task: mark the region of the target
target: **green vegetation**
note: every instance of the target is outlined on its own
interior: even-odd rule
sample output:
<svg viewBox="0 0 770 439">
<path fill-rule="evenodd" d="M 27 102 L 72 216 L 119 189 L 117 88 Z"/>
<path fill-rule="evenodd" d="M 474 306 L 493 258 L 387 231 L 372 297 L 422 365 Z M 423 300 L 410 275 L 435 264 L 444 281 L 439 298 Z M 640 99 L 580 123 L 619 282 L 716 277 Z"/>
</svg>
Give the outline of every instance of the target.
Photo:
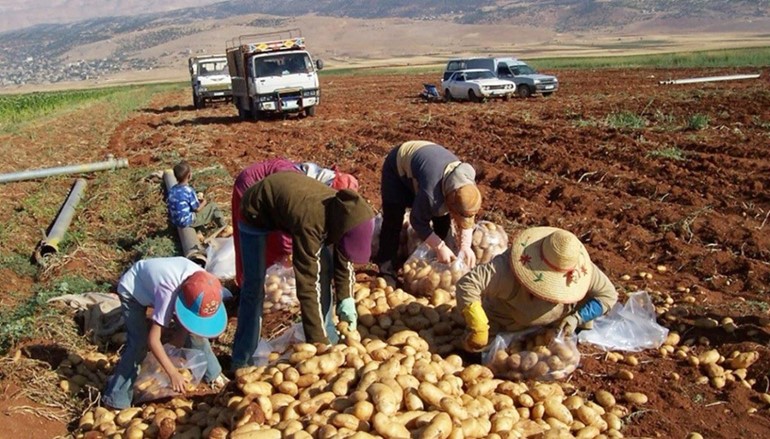
<svg viewBox="0 0 770 439">
<path fill-rule="evenodd" d="M 647 123 L 646 119 L 630 111 L 620 111 L 622 112 L 612 113 L 607 116 L 604 122 L 611 127 L 621 129 L 637 129 L 644 128 Z"/>
<path fill-rule="evenodd" d="M 159 91 L 178 88 L 179 84 L 154 84 L 150 85 L 135 85 L 114 87 L 32 93 L 8 95 L 0 95 L 0 132 L 8 132 L 23 123 L 81 106 L 93 102 L 107 99 L 123 117 L 146 102 L 148 98 Z"/>
<path fill-rule="evenodd" d="M 668 147 L 652 151 L 647 154 L 649 156 L 666 158 L 680 161 L 685 159 L 685 152 L 679 148 L 675 147 Z"/>
<path fill-rule="evenodd" d="M 531 58 L 522 58 L 535 69 L 587 69 L 610 68 L 722 68 L 745 67 L 762 67 L 770 65 L 770 46 L 764 47 L 669 53 L 643 55 L 615 56 L 555 57 Z M 445 61 L 436 64 L 372 67 L 367 66 L 357 67 L 333 68 L 325 69 L 319 73 L 324 76 L 398 74 L 441 74 L 445 66 Z"/>
<path fill-rule="evenodd" d="M 529 61 L 535 68 L 544 69 L 575 68 L 639 68 L 643 67 L 652 68 L 717 68 L 740 67 L 761 67 L 770 64 L 770 46 L 766 47 L 717 50 L 674 53 L 622 56 L 588 57 L 569 57 L 533 59 Z"/>
<path fill-rule="evenodd" d="M 697 113 L 688 118 L 687 124 L 687 128 L 691 130 L 697 130 L 695 131 L 701 130 L 707 127 L 709 123 L 709 116 Z"/>
<path fill-rule="evenodd" d="M 34 294 L 19 306 L 14 309 L 0 311 L 0 355 L 6 354 L 8 349 L 20 340 L 34 338 L 39 327 L 37 323 L 40 318 L 48 316 L 56 312 L 47 303 L 48 299 L 66 294 L 81 294 L 87 292 L 107 291 L 109 285 L 103 284 L 98 284 L 84 278 L 75 276 L 66 276 L 47 284 L 40 285 L 35 289 Z"/>
</svg>

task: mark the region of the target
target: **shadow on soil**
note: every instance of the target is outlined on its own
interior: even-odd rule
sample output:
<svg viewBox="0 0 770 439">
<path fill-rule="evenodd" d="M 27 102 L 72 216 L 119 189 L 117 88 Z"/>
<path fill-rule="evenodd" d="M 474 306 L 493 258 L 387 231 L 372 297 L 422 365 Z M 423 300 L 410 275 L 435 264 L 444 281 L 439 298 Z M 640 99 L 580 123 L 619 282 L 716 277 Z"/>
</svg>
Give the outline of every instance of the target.
<svg viewBox="0 0 770 439">
<path fill-rule="evenodd" d="M 174 113 L 176 112 L 187 111 L 195 111 L 195 107 L 192 105 L 175 105 L 171 106 L 167 106 L 159 109 L 153 108 L 144 108 L 140 111 L 147 113 L 158 114 Z"/>
</svg>

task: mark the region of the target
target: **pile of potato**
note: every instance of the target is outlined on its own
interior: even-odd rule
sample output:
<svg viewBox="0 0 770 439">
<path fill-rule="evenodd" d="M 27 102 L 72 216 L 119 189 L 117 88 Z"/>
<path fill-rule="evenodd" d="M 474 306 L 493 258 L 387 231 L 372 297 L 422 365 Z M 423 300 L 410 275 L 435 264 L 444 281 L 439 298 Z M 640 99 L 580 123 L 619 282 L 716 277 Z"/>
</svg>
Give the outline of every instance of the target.
<svg viewBox="0 0 770 439">
<path fill-rule="evenodd" d="M 498 438 L 521 437 L 568 438 L 621 437 L 622 419 L 629 414 L 629 406 L 618 404 L 609 392 L 597 392 L 592 399 L 577 395 L 577 390 L 569 383 L 526 383 L 497 379 L 489 368 L 476 364 L 464 367 L 461 358 L 450 353 L 463 332 L 462 319 L 454 312 L 452 301 L 434 305 L 431 298 L 413 296 L 401 290 L 394 290 L 379 279 L 370 285 L 357 285 L 354 291 L 359 311 L 359 331 L 349 331 L 344 323 L 338 326 L 344 342 L 333 346 L 303 343 L 292 346 L 285 357 L 267 366 L 239 369 L 234 382 L 218 395 L 202 401 L 191 402 L 177 397 L 168 403 L 123 410 L 118 412 L 97 408 L 85 413 L 74 436 L 78 438 L 190 438 L 197 437 L 221 439 L 266 438 Z M 628 393 L 623 399 L 633 405 L 645 403 L 646 395 Z"/>
<path fill-rule="evenodd" d="M 494 257 L 506 251 L 508 247 L 508 235 L 501 227 L 492 222 L 486 221 L 480 221 L 475 225 L 472 237 L 472 250 L 474 251 L 478 264 L 487 263 L 491 261 Z"/>
<path fill-rule="evenodd" d="M 265 288 L 264 313 L 267 313 L 296 308 L 299 304 L 296 293 L 296 283 L 293 269 L 291 266 L 285 267 L 282 262 L 279 262 L 268 268 L 265 283 Z"/>
<path fill-rule="evenodd" d="M 571 338 L 557 338 L 555 330 L 549 329 L 531 337 L 515 338 L 506 346 L 501 346 L 497 349 L 492 348 L 488 365 L 497 377 L 515 380 L 527 379 L 550 380 L 560 380 L 569 376 L 578 366 L 580 358 L 576 340 Z"/>
<path fill-rule="evenodd" d="M 116 355 L 108 356 L 98 352 L 91 352 L 81 355 L 74 353 L 69 354 L 58 366 L 57 371 L 58 375 L 62 378 L 59 383 L 59 386 L 62 390 L 71 395 L 77 395 L 85 386 L 90 386 L 96 389 L 102 389 L 105 385 L 108 377 L 114 365 L 118 359 Z"/>
<path fill-rule="evenodd" d="M 178 394 L 171 387 L 165 371 L 159 366 L 153 371 L 142 371 L 142 375 L 137 380 L 134 386 L 135 391 L 134 398 L 137 401 L 151 401 Z M 193 391 L 198 387 L 193 382 L 193 375 L 189 368 L 179 368 L 178 370 L 186 382 L 186 391 Z"/>
</svg>

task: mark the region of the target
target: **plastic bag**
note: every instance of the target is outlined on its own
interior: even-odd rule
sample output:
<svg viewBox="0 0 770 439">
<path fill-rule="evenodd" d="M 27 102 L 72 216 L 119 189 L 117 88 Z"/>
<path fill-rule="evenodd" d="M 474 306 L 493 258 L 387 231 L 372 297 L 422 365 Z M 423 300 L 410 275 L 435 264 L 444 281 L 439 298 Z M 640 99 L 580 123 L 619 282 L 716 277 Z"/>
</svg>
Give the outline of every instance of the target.
<svg viewBox="0 0 770 439">
<path fill-rule="evenodd" d="M 140 367 L 140 371 L 134 384 L 134 403 L 138 404 L 146 401 L 150 401 L 179 394 L 172 389 L 168 375 L 152 353 L 148 352 Z M 190 391 L 196 388 L 205 374 L 207 367 L 206 357 L 202 350 L 179 348 L 166 343 L 163 348 L 173 364 L 188 382 L 187 390 Z"/>
<path fill-rule="evenodd" d="M 491 261 L 494 257 L 506 251 L 508 247 L 508 236 L 501 226 L 499 226 L 492 222 L 486 221 L 479 221 L 474 228 L 472 242 L 472 250 L 474 251 L 478 264 L 487 263 Z"/>
<path fill-rule="evenodd" d="M 266 366 L 269 362 L 269 357 L 273 349 L 272 344 L 264 339 L 260 339 L 257 348 L 252 356 L 255 366 Z"/>
<path fill-rule="evenodd" d="M 272 351 L 284 354 L 284 358 L 288 358 L 289 347 L 299 343 L 305 343 L 306 339 L 303 327 L 301 323 L 295 323 L 288 329 L 281 334 L 281 335 L 270 340 Z"/>
<path fill-rule="evenodd" d="M 646 349 L 659 348 L 667 337 L 669 330 L 656 322 L 656 314 L 654 306 L 646 290 L 629 294 L 625 305 L 617 304 L 605 315 L 593 320 L 593 329 L 580 332 L 578 336 L 581 343 L 590 343 L 596 345 L 605 350 L 638 351 Z"/>
<path fill-rule="evenodd" d="M 293 268 L 290 264 L 287 268 L 283 261 L 278 261 L 266 270 L 265 289 L 265 298 L 263 312 L 266 314 L 273 312 L 295 308 L 299 305 L 298 299 L 296 293 L 296 282 Z"/>
<path fill-rule="evenodd" d="M 577 339 L 573 337 L 565 337 L 562 333 L 557 334 L 553 329 L 541 330 L 540 326 L 523 331 L 514 333 L 502 333 L 497 335 L 489 350 L 483 357 L 483 362 L 492 370 L 496 377 L 513 380 L 530 379 L 544 381 L 565 379 L 579 366 L 580 354 L 577 348 Z"/>
<path fill-rule="evenodd" d="M 450 264 L 438 263 L 435 253 L 426 243 L 421 243 L 403 266 L 402 271 L 406 291 L 416 296 L 433 296 L 437 290 L 444 290 L 453 297 L 457 281 L 469 270 L 461 258 L 457 258 Z"/>
<path fill-rule="evenodd" d="M 235 257 L 234 242 L 232 237 L 226 238 L 217 238 L 207 247 L 207 257 L 206 270 L 220 279 L 231 279 L 235 277 Z"/>
</svg>

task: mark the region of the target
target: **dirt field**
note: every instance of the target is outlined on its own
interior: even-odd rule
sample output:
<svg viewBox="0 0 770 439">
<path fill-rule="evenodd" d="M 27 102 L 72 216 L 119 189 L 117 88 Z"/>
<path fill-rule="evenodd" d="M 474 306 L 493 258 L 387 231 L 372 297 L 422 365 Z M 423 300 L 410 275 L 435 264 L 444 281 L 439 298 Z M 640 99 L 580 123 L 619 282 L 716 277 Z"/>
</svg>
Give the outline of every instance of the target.
<svg viewBox="0 0 770 439">
<path fill-rule="evenodd" d="M 757 398 L 770 387 L 770 332 L 767 296 L 770 282 L 770 159 L 770 85 L 766 69 L 759 80 L 685 85 L 658 85 L 658 80 L 739 72 L 708 70 L 602 70 L 598 71 L 558 71 L 562 89 L 551 97 L 477 103 L 426 103 L 417 97 L 423 82 L 437 82 L 439 78 L 423 76 L 356 76 L 327 78 L 322 82 L 323 101 L 315 117 L 241 122 L 230 104 L 194 111 L 187 90 L 159 95 L 144 109 L 102 135 L 109 144 L 102 150 L 61 149 L 54 160 L 63 162 L 89 161 L 107 152 L 129 159 L 132 167 L 166 169 L 177 156 L 185 158 L 198 168 L 221 164 L 232 177 L 251 162 L 275 156 L 334 165 L 359 177 L 362 193 L 379 209 L 379 173 L 383 158 L 393 146 L 406 140 L 424 139 L 439 142 L 476 167 L 484 201 L 481 217 L 504 225 L 509 234 L 527 226 L 546 225 L 568 228 L 584 241 L 592 257 L 624 293 L 645 289 L 661 303 L 669 296 L 680 309 L 679 317 L 661 318 L 661 322 L 683 334 L 683 339 L 699 338 L 726 356 L 736 348 L 759 350 L 762 359 L 747 371 L 756 382 L 751 390 L 730 381 L 721 391 L 695 381 L 699 372 L 685 361 L 662 357 L 657 351 L 642 352 L 631 382 L 611 377 L 619 367 L 587 347 L 582 365 L 571 380 L 586 395 L 602 387 L 614 392 L 645 391 L 651 402 L 627 419 L 623 432 L 627 436 L 682 438 L 694 430 L 709 438 L 770 438 L 769 407 Z M 737 332 L 693 327 L 694 320 L 701 317 L 732 317 L 738 325 Z M 12 204 L 32 183 L 3 187 L 3 201 Z M 229 186 L 210 187 L 209 196 L 228 209 Z M 54 158 L 28 146 L 22 154 L 47 166 Z M 32 425 L 29 417 L 3 417 L 10 425 Z M 121 266 L 102 269 L 117 276 Z M 21 146 L 19 139 L 7 134 L 7 141 Z M 21 285 L 29 285 L 30 279 L 11 279 Z M 45 227 L 45 216 L 39 216 L 37 228 Z M 682 378 L 669 378 L 674 371 Z"/>
</svg>

